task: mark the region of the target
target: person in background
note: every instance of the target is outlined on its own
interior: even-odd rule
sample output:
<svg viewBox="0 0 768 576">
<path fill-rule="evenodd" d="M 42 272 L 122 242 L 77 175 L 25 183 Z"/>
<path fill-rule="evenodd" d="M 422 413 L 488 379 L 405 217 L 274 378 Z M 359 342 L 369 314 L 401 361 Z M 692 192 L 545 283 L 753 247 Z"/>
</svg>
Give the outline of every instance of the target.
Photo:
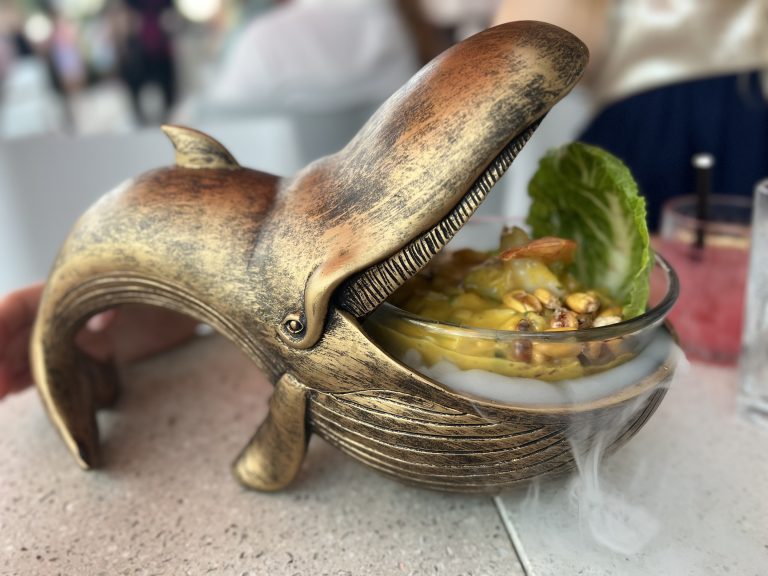
<svg viewBox="0 0 768 576">
<path fill-rule="evenodd" d="M 398 13 L 393 0 L 292 0 L 254 17 L 229 45 L 202 99 L 202 106 L 265 111 L 325 112 L 382 102 L 418 69 L 412 38 Z"/>
<path fill-rule="evenodd" d="M 0 101 L 2 103 L 5 81 L 11 69 L 16 58 L 23 57 L 32 52 L 32 48 L 23 36 L 21 28 L 21 20 L 18 7 L 12 6 L 2 6 L 0 9 Z"/>
<path fill-rule="evenodd" d="M 712 186 L 715 193 L 751 195 L 755 182 L 768 175 L 768 34 L 764 33 L 768 22 L 768 0 L 578 0 L 551 0 L 544 2 L 529 0 L 502 0 L 494 22 L 530 19 L 546 21 L 571 31 L 586 43 L 592 56 L 583 84 L 590 92 L 595 106 L 593 117 L 578 139 L 607 149 L 627 163 L 647 201 L 650 229 L 657 229 L 662 204 L 670 197 L 694 192 L 694 175 L 690 160 L 695 153 L 708 152 L 716 158 Z"/>
<path fill-rule="evenodd" d="M 169 30 L 175 11 L 172 0 L 125 0 L 122 6 L 112 9 L 113 31 L 117 48 L 120 75 L 128 89 L 135 115 L 139 123 L 146 124 L 149 120 L 142 105 L 141 92 L 147 85 L 155 85 L 160 89 L 163 99 L 163 117 L 159 119 L 164 122 L 177 99 L 177 84 L 175 54 L 171 35 Z"/>
<path fill-rule="evenodd" d="M 320 113 L 377 106 L 408 80 L 419 68 L 467 34 L 488 27 L 498 0 L 478 0 L 471 3 L 434 0 L 288 0 L 257 14 L 226 40 L 226 47 L 205 90 L 182 107 L 181 120 L 186 121 L 220 111 L 234 110 L 255 113 Z"/>
<path fill-rule="evenodd" d="M 3 96 L 3 88 L 5 83 L 5 79 L 11 66 L 13 61 L 16 56 L 16 52 L 13 39 L 12 34 L 6 31 L 0 31 L 0 102 L 2 102 Z"/>
<path fill-rule="evenodd" d="M 44 42 L 41 48 L 47 62 L 52 86 L 62 99 L 65 119 L 71 129 L 74 125 L 73 97 L 85 86 L 87 78 L 86 66 L 80 50 L 78 32 L 74 24 L 59 10 L 54 2 L 47 0 L 42 4 L 44 11 L 52 23 L 52 31 L 49 39 Z"/>
</svg>

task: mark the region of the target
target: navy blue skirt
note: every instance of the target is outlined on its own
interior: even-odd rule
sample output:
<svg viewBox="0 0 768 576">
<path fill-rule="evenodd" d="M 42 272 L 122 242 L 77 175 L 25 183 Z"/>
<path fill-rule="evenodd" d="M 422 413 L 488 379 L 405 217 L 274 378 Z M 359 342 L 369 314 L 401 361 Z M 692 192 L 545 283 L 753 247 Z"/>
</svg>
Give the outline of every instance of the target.
<svg viewBox="0 0 768 576">
<path fill-rule="evenodd" d="M 758 180 L 768 177 L 768 104 L 760 89 L 759 74 L 753 73 L 718 77 L 681 83 L 643 92 L 611 105 L 598 114 L 579 139 L 606 149 L 620 158 L 628 165 L 638 182 L 640 190 L 647 200 L 649 225 L 653 231 L 658 228 L 662 203 L 671 197 L 694 192 L 694 174 L 690 157 L 699 152 L 713 153 L 716 163 L 713 171 L 712 188 L 714 193 L 725 194 L 751 195 Z"/>
</svg>

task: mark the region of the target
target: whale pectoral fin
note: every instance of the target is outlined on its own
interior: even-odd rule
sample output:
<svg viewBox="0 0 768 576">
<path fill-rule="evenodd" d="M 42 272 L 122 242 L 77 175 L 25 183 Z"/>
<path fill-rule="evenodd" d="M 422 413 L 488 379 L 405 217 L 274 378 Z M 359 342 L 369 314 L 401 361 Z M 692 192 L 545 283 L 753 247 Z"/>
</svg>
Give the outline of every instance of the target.
<svg viewBox="0 0 768 576">
<path fill-rule="evenodd" d="M 274 491 L 284 488 L 293 480 L 299 471 L 304 458 L 310 434 L 307 422 L 308 396 L 309 391 L 302 383 L 290 374 L 285 374 L 278 380 L 271 398 L 269 413 L 249 443 L 244 449 L 233 466 L 233 471 L 237 479 L 246 486 L 260 491 Z"/>
</svg>

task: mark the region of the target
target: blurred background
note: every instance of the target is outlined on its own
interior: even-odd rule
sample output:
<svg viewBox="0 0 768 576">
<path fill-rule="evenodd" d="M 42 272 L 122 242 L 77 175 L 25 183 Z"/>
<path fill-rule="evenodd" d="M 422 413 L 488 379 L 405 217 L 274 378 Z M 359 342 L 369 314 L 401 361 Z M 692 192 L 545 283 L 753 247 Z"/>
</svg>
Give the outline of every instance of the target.
<svg viewBox="0 0 768 576">
<path fill-rule="evenodd" d="M 498 0 L 108 0 L 3 0 L 0 13 L 0 294 L 43 278 L 73 222 L 95 199 L 124 180 L 145 170 L 172 162 L 172 148 L 156 127 L 163 122 L 182 123 L 206 131 L 224 143 L 242 164 L 277 174 L 290 174 L 317 158 L 340 150 L 373 111 L 424 64 L 454 43 L 491 25 Z M 526 196 L 508 193 L 515 177 L 526 183 L 540 153 L 531 153 L 530 168 L 515 168 L 481 209 L 488 213 L 525 213 Z M 567 126 L 578 123 L 578 114 L 570 113 L 555 133 L 564 141 L 568 136 Z"/>
<path fill-rule="evenodd" d="M 480 210 L 488 214 L 522 217 L 528 212 L 527 184 L 545 150 L 578 138 L 608 149 L 628 163 L 649 203 L 649 224 L 656 229 L 664 200 L 693 190 L 692 153 L 707 152 L 716 159 L 712 183 L 715 192 L 749 196 L 757 180 L 768 175 L 768 33 L 768 0 L 347 0 L 2 0 L 0 7 L 0 293 L 43 278 L 73 222 L 99 196 L 139 172 L 173 162 L 172 149 L 157 127 L 164 122 L 185 124 L 207 132 L 226 145 L 242 165 L 287 176 L 317 158 L 340 150 L 382 102 L 437 54 L 466 37 L 501 21 L 535 19 L 559 24 L 584 40 L 591 51 L 590 66 L 582 83 L 552 111 Z"/>
</svg>

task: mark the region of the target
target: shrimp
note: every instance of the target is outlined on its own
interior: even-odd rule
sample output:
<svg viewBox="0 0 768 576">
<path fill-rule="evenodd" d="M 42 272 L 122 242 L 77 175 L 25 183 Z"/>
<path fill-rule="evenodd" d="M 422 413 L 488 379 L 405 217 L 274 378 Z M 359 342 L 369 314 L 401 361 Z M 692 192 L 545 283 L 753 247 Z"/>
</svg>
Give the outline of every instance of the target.
<svg viewBox="0 0 768 576">
<path fill-rule="evenodd" d="M 537 259 L 547 263 L 559 261 L 560 262 L 570 263 L 574 256 L 577 245 L 575 241 L 558 237 L 546 236 L 531 241 L 521 246 L 516 247 L 503 251 L 499 256 L 502 261 L 508 261 L 514 259 L 528 258 Z"/>
</svg>

